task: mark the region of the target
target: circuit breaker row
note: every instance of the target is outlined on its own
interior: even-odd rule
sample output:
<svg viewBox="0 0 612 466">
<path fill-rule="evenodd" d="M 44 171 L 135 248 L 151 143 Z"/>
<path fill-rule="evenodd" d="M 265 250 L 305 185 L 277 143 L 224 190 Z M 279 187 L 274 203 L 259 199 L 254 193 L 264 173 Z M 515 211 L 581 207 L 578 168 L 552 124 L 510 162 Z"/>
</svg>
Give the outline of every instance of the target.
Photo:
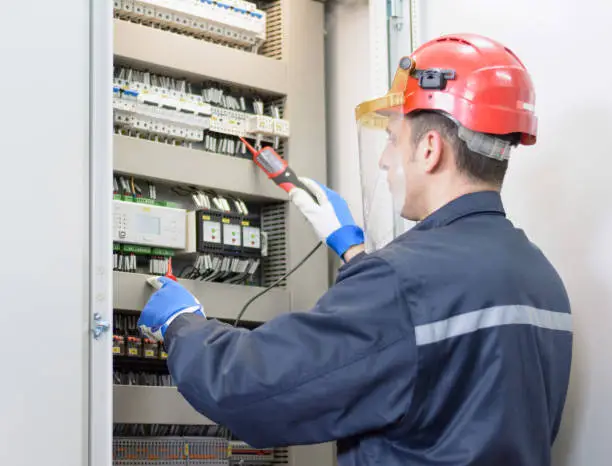
<svg viewBox="0 0 612 466">
<path fill-rule="evenodd" d="M 158 360 L 166 360 L 168 356 L 163 345 L 147 338 L 143 338 L 137 326 L 138 316 L 129 314 L 121 314 L 114 311 L 113 318 L 113 344 L 112 349 L 113 355 Z"/>
<path fill-rule="evenodd" d="M 275 451 L 271 449 L 256 449 L 243 442 L 216 437 L 204 437 L 200 436 L 186 437 L 118 437 L 113 438 L 113 464 L 118 466 L 149 465 L 169 466 L 171 465 L 224 466 L 232 464 L 249 465 L 267 465 L 275 462 Z"/>
<path fill-rule="evenodd" d="M 132 424 L 114 423 L 113 428 L 113 435 L 118 440 L 114 444 L 114 457 L 117 462 L 129 451 L 132 456 L 137 456 L 138 465 L 156 464 L 165 465 L 177 463 L 163 463 L 164 459 L 150 454 L 152 445 L 170 446 L 176 442 L 183 443 L 183 453 L 179 459 L 183 465 L 187 455 L 186 451 L 196 451 L 201 448 L 193 448 L 194 442 L 200 442 L 196 439 L 202 439 L 201 442 L 212 448 L 223 446 L 223 450 L 217 450 L 221 455 L 209 458 L 208 461 L 216 459 L 228 460 L 233 464 L 264 466 L 268 464 L 282 465 L 287 463 L 288 455 L 286 449 L 254 448 L 246 443 L 235 438 L 225 427 L 217 425 L 186 425 L 164 424 Z M 199 465 L 211 464 L 203 460 Z M 147 438 L 155 440 L 151 442 L 146 442 Z M 135 454 L 134 450 L 139 450 L 141 454 Z M 189 444 L 185 449 L 184 442 Z"/>
<path fill-rule="evenodd" d="M 168 355 L 164 346 L 143 336 L 138 327 L 138 313 L 132 311 L 116 310 L 113 313 L 113 323 L 112 328 L 113 338 L 112 351 L 114 358 L 114 384 L 121 385 L 146 386 L 175 386 L 169 372 L 166 363 Z M 253 328 L 252 324 L 247 328 Z"/>
<path fill-rule="evenodd" d="M 120 17 L 145 24 L 163 27 L 182 33 L 241 47 L 256 52 L 258 48 L 266 39 L 266 13 L 256 7 L 255 3 L 239 0 L 114 0 L 115 14 Z"/>
<path fill-rule="evenodd" d="M 113 104 L 115 129 L 120 134 L 147 138 L 160 142 L 167 142 L 193 147 L 193 143 L 204 143 L 204 150 L 232 155 L 247 155 L 246 147 L 239 142 L 239 137 L 252 138 L 257 146 L 263 141 L 272 142 L 277 149 L 281 140 L 290 137 L 289 122 L 281 118 L 281 108 L 277 105 L 270 105 L 266 116 L 264 103 L 259 97 L 246 97 L 235 92 L 230 92 L 214 82 L 197 86 L 182 80 L 156 75 L 150 72 L 118 67 L 115 71 L 113 87 Z M 221 141 L 226 139 L 233 142 L 227 148 Z"/>
<path fill-rule="evenodd" d="M 140 358 L 142 357 L 150 359 L 167 359 L 167 354 L 163 346 L 154 341 L 136 336 L 113 335 L 113 354 L 120 356 L 125 355 L 132 357 Z"/>
</svg>

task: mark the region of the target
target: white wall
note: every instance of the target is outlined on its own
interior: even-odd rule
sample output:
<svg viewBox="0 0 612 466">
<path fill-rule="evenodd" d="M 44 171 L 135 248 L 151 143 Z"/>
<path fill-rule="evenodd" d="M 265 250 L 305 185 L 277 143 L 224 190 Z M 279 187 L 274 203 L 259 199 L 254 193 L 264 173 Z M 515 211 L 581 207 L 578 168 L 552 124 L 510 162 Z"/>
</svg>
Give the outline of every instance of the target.
<svg viewBox="0 0 612 466">
<path fill-rule="evenodd" d="M 88 194 L 89 4 L 80 0 L 67 0 L 60 2 L 1 2 L 0 59 L 2 63 L 0 117 L 0 156 L 2 160 L 0 191 L 2 206 L 0 293 L 2 368 L 0 388 L 0 465 L 15 466 L 82 466 L 87 463 L 87 370 Z"/>
<path fill-rule="evenodd" d="M 370 97 L 372 85 L 371 75 L 370 30 L 370 18 L 368 0 L 339 0 L 326 7 L 326 78 L 328 185 L 339 193 L 346 199 L 357 222 L 362 225 L 362 206 L 359 173 L 357 130 L 354 117 L 354 109 L 360 103 Z M 334 283 L 340 260 L 330 253 L 329 283 Z"/>
<path fill-rule="evenodd" d="M 354 109 L 359 103 L 370 98 L 371 81 L 370 76 L 370 68 L 369 9 L 367 0 L 344 0 L 333 4 L 328 8 L 326 18 L 326 37 L 327 113 L 327 124 L 329 176 L 328 182 L 331 187 L 341 193 L 348 201 L 357 221 L 361 222 L 361 195 L 359 181 L 359 170 L 357 132 L 354 116 Z"/>
<path fill-rule="evenodd" d="M 418 0 L 418 37 L 421 42 L 444 33 L 475 32 L 491 36 L 503 42 L 519 55 L 532 73 L 537 92 L 536 111 L 540 119 L 539 141 L 536 146 L 515 151 L 503 196 L 509 215 L 544 251 L 559 270 L 569 290 L 575 317 L 575 349 L 571 386 L 562 429 L 556 445 L 555 462 L 556 466 L 608 466 L 612 457 L 612 443 L 608 439 L 612 423 L 612 374 L 609 361 L 612 350 L 612 160 L 608 131 L 612 131 L 612 94 L 607 89 L 612 71 L 608 48 L 612 41 L 612 4 L 604 0 L 571 1 L 567 0 Z M 353 106 L 369 96 L 366 17 L 368 8 L 363 7 L 340 15 L 330 32 L 328 75 L 330 79 L 329 157 L 331 162 L 331 184 L 357 206 L 360 197 L 355 133 L 353 127 Z M 410 52 L 408 42 L 403 52 Z"/>
</svg>

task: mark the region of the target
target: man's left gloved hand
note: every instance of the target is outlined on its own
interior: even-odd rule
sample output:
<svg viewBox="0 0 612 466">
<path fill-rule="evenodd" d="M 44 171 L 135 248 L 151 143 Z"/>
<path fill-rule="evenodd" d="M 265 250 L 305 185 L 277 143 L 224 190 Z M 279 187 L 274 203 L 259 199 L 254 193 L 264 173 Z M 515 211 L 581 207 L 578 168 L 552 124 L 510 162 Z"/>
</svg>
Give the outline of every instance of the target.
<svg viewBox="0 0 612 466">
<path fill-rule="evenodd" d="M 205 317 L 202 306 L 196 298 L 180 284 L 166 277 L 155 277 L 150 279 L 149 283 L 159 290 L 154 292 L 143 309 L 138 322 L 138 326 L 144 335 L 156 341 L 163 341 L 167 328 L 177 316 L 186 313 L 195 313 Z"/>
</svg>

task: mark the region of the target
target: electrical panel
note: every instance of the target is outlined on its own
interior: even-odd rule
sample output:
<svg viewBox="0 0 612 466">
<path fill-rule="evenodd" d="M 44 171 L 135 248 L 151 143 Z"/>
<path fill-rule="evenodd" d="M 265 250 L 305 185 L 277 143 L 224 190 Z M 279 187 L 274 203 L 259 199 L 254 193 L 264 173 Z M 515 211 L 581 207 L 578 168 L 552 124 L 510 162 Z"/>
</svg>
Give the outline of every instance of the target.
<svg viewBox="0 0 612 466">
<path fill-rule="evenodd" d="M 115 13 L 119 16 L 146 24 L 170 28 L 178 32 L 222 42 L 256 51 L 261 44 L 266 40 L 266 13 L 256 7 L 255 3 L 239 0 L 225 0 L 221 1 L 205 0 L 114 0 Z"/>
<path fill-rule="evenodd" d="M 113 240 L 118 243 L 124 243 L 178 249 L 184 249 L 186 244 L 186 224 L 185 220 L 186 211 L 182 209 L 115 200 L 113 200 Z"/>
<path fill-rule="evenodd" d="M 113 262 L 115 287 L 112 346 L 115 408 L 113 450 L 113 466 L 162 464 L 224 466 L 278 466 L 291 464 L 288 448 L 255 449 L 210 420 L 182 412 L 180 397 L 168 369 L 166 347 L 143 336 L 137 325 L 140 310 L 152 292 L 146 285 L 149 276 L 171 272 L 204 304 L 210 317 L 222 317 L 223 322 L 232 323 L 246 302 L 274 284 L 273 290 L 252 305 L 261 308 L 240 320 L 240 326 L 253 329 L 276 313 L 288 311 L 296 292 L 287 281 L 289 245 L 300 256 L 312 247 L 300 231 L 290 238 L 286 193 L 261 185 L 268 182 L 240 138 L 257 148 L 269 144 L 284 158 L 292 158 L 289 141 L 305 132 L 293 131 L 285 111 L 291 91 L 291 112 L 302 126 L 307 118 L 315 154 L 309 157 L 318 168 L 324 162 L 323 131 L 324 112 L 310 111 L 310 102 L 325 97 L 317 59 L 306 49 L 313 30 L 288 47 L 287 15 L 312 15 L 311 9 L 286 7 L 302 0 L 253 0 L 114 0 L 115 56 L 112 89 L 114 139 L 126 144 L 114 144 L 116 160 L 114 182 Z M 140 412 L 150 399 L 165 400 L 156 407 L 146 407 L 146 417 Z M 278 309 L 271 312 L 261 300 L 273 301 Z M 301 51 L 287 60 L 287 52 Z M 177 402 L 177 410 L 164 410 Z M 321 175 L 316 167 L 309 176 Z"/>
</svg>

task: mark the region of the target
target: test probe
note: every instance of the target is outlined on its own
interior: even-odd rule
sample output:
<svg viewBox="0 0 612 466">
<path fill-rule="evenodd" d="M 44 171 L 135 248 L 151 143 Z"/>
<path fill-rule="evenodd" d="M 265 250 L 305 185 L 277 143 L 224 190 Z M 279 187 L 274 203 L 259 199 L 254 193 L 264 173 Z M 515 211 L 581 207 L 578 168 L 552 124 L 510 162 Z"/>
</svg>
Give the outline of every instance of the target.
<svg viewBox="0 0 612 466">
<path fill-rule="evenodd" d="M 271 147 L 264 147 L 259 150 L 255 149 L 248 141 L 241 137 L 240 139 L 253 156 L 253 160 L 260 169 L 281 188 L 288 193 L 295 188 L 300 188 L 307 192 L 316 202 L 316 197 L 299 179 L 293 170 L 289 167 L 287 162 Z"/>
</svg>

